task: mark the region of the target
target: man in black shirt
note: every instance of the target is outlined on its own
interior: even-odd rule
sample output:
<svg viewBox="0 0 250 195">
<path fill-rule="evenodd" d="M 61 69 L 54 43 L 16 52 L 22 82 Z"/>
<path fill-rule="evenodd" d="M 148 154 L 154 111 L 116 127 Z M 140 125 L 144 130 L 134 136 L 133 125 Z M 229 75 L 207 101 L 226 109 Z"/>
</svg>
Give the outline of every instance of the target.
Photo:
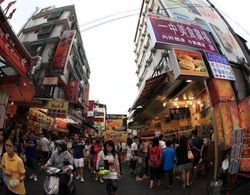
<svg viewBox="0 0 250 195">
<path fill-rule="evenodd" d="M 84 160 L 84 152 L 85 146 L 83 142 L 79 139 L 79 135 L 77 134 L 74 135 L 73 152 L 74 164 L 76 169 L 77 175 L 76 179 L 81 179 L 81 182 L 84 182 L 83 174 Z"/>
</svg>

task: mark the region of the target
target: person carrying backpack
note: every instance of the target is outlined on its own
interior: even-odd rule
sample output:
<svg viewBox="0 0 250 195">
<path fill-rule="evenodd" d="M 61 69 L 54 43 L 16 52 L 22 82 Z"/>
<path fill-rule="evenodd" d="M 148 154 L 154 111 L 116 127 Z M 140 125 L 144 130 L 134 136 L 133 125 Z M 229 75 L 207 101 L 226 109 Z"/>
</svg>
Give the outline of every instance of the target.
<svg viewBox="0 0 250 195">
<path fill-rule="evenodd" d="M 150 149 L 149 159 L 150 175 L 150 183 L 149 187 L 151 190 L 154 186 L 154 180 L 156 180 L 160 181 L 161 171 L 160 164 L 161 166 L 161 157 L 162 149 L 159 145 L 159 139 L 158 137 L 154 137 L 152 141 L 152 145 Z"/>
</svg>

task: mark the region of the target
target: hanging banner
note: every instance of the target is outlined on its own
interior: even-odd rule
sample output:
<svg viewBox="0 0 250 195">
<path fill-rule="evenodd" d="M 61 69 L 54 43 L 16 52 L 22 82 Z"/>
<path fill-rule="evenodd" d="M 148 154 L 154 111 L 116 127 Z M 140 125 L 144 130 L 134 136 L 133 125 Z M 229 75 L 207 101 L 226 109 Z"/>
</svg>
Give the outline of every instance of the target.
<svg viewBox="0 0 250 195">
<path fill-rule="evenodd" d="M 75 103 L 77 103 L 78 98 L 78 94 L 79 82 L 78 80 L 69 80 L 67 86 L 66 93 L 66 97 L 68 101 Z"/>
<path fill-rule="evenodd" d="M 206 57 L 212 71 L 214 78 L 222 79 L 226 80 L 230 80 L 234 81 L 236 80 L 234 74 L 234 73 L 230 64 L 225 56 L 219 55 L 214 53 L 206 52 L 205 53 Z"/>
<path fill-rule="evenodd" d="M 202 27 L 191 25 L 193 24 L 179 22 L 172 20 L 166 17 L 164 18 L 156 16 L 149 16 L 149 17 L 147 26 L 156 49 L 170 49 L 174 47 L 181 47 L 185 49 L 193 48 L 198 50 L 209 51 L 215 53 L 219 53 L 215 44 L 209 33 L 201 28 Z"/>
<path fill-rule="evenodd" d="M 75 36 L 76 32 L 75 30 L 70 30 L 72 31 L 64 31 L 64 32 L 61 39 L 59 44 L 56 50 L 52 65 L 52 70 L 60 73 L 64 71 L 68 57 L 69 54 L 72 46 L 73 40 Z"/>
<path fill-rule="evenodd" d="M 51 100 L 53 101 L 48 101 L 48 102 L 45 106 L 46 109 L 48 109 L 48 116 L 60 118 L 66 118 L 67 113 L 68 109 L 68 103 L 67 101 L 63 101 Z"/>
</svg>

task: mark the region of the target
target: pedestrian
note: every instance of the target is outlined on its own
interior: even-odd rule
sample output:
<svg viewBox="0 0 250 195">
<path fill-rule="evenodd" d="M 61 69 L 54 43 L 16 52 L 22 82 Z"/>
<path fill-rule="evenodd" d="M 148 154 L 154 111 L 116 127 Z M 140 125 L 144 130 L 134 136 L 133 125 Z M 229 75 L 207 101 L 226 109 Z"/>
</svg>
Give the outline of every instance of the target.
<svg viewBox="0 0 250 195">
<path fill-rule="evenodd" d="M 83 174 L 84 162 L 84 153 L 85 145 L 79 138 L 79 134 L 74 134 L 73 151 L 74 164 L 76 169 L 76 173 L 77 173 L 76 179 L 80 179 L 82 183 L 83 182 L 84 182 Z"/>
<path fill-rule="evenodd" d="M 114 142 L 110 140 L 104 143 L 104 147 L 103 151 L 99 152 L 98 157 L 98 159 L 96 165 L 96 170 L 100 170 L 101 169 L 101 165 L 103 165 L 104 169 L 108 170 L 107 174 L 105 174 L 104 173 L 103 178 L 106 184 L 107 195 L 114 195 L 118 194 L 116 193 L 118 189 L 118 180 L 120 177 L 120 170 L 119 165 L 118 156 L 116 152 Z"/>
<path fill-rule="evenodd" d="M 141 180 L 146 179 L 148 178 L 145 173 L 145 165 L 146 155 L 145 151 L 147 146 L 146 145 L 145 140 L 140 140 L 139 143 L 140 141 L 138 152 L 138 156 L 136 168 L 136 179 L 134 180 L 139 181 L 143 181 Z"/>
<path fill-rule="evenodd" d="M 24 195 L 26 192 L 24 184 L 25 174 L 25 170 L 24 165 L 22 160 L 15 152 L 15 148 L 14 143 L 15 145 L 15 140 L 12 138 L 8 138 L 5 143 L 5 147 L 6 151 L 3 156 L 2 159 L 2 167 L 4 175 L 6 178 L 7 187 L 6 191 L 6 195 L 15 195 L 17 194 Z"/>
<path fill-rule="evenodd" d="M 32 173 L 29 178 L 34 180 L 35 181 L 39 180 L 37 178 L 36 171 L 37 173 L 37 148 L 36 150 L 37 145 L 37 141 L 35 137 L 35 133 L 33 131 L 29 133 L 31 134 L 30 135 L 26 143 L 24 144 L 26 149 L 26 159 L 27 167 L 30 168 Z"/>
<path fill-rule="evenodd" d="M 166 148 L 166 145 L 164 140 L 163 139 L 163 138 L 164 137 L 162 133 L 160 136 L 159 134 L 159 145 L 162 149 Z"/>
<path fill-rule="evenodd" d="M 43 134 L 41 140 L 40 140 L 42 152 L 43 160 L 44 162 L 48 162 L 47 161 L 49 157 L 49 141 L 47 137 Z"/>
<path fill-rule="evenodd" d="M 131 167 L 130 175 L 135 176 L 135 172 L 138 158 L 138 151 L 139 147 L 138 143 L 139 145 L 138 141 L 139 141 L 137 136 L 134 136 L 133 141 L 133 143 L 131 145 L 131 153 L 132 155 L 130 163 L 130 169 Z"/>
<path fill-rule="evenodd" d="M 1 162 L 2 164 L 2 156 L 4 153 L 4 138 L 2 130 L 0 133 L 0 180 L 2 187 L 2 188 L 5 193 L 5 186 L 6 184 L 4 175 L 1 168 L 2 167 Z"/>
<path fill-rule="evenodd" d="M 98 154 L 102 149 L 102 147 L 99 140 L 95 138 L 92 140 L 91 153 L 93 155 L 92 160 L 92 169 L 94 170 L 95 176 L 95 181 L 99 181 L 98 180 L 102 183 L 103 183 L 103 181 L 101 177 L 101 175 L 99 175 L 97 169 L 96 171 L 96 166 Z"/>
<path fill-rule="evenodd" d="M 152 141 L 152 145 L 150 149 L 149 158 L 150 177 L 150 182 L 149 189 L 152 189 L 154 186 L 154 182 L 157 181 L 157 184 L 160 185 L 161 173 L 161 169 L 160 167 L 162 162 L 161 161 L 161 157 L 162 149 L 159 145 L 159 139 L 158 137 L 154 137 Z"/>
<path fill-rule="evenodd" d="M 169 185 L 167 187 L 167 191 L 170 191 L 170 189 L 173 184 L 173 173 L 175 161 L 176 155 L 175 150 L 172 146 L 171 148 L 172 142 L 170 140 L 166 140 L 166 147 L 162 152 L 163 169 L 163 170 L 168 177 L 168 181 Z"/>
<path fill-rule="evenodd" d="M 188 187 L 190 187 L 191 183 L 190 184 L 190 179 L 191 171 L 193 167 L 192 162 L 188 157 L 188 151 L 189 149 L 188 140 L 186 136 L 181 136 L 179 141 L 179 145 L 176 150 L 176 156 L 177 160 L 176 171 L 180 172 L 183 184 L 182 183 L 183 188 Z"/>
</svg>

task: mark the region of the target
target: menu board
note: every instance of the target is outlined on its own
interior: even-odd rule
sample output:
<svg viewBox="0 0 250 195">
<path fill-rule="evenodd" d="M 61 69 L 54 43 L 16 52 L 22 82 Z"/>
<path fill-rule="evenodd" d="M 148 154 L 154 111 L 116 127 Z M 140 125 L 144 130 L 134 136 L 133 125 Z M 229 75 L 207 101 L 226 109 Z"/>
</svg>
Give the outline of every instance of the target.
<svg viewBox="0 0 250 195">
<path fill-rule="evenodd" d="M 214 78 L 222 79 L 235 81 L 236 80 L 231 66 L 226 57 L 221 55 L 215 54 L 216 53 L 205 52 L 205 54 L 211 69 L 213 74 Z"/>
</svg>

